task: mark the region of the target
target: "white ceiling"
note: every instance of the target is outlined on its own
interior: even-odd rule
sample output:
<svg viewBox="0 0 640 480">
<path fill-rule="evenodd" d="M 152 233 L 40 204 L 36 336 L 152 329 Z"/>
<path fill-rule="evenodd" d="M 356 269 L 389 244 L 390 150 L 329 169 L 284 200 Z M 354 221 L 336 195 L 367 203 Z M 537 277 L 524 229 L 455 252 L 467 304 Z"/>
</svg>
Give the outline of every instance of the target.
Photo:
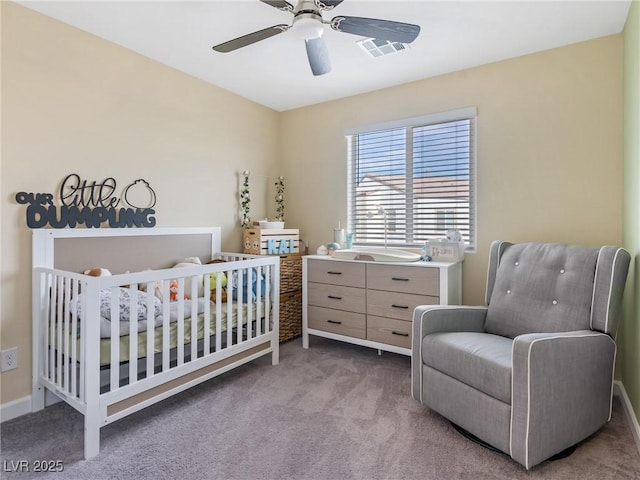
<svg viewBox="0 0 640 480">
<path fill-rule="evenodd" d="M 213 52 L 212 46 L 242 35 L 281 23 L 291 24 L 292 15 L 255 0 L 210 1 L 22 1 L 21 4 L 271 108 L 282 111 L 374 90 L 458 70 L 621 32 L 632 0 L 605 0 L 591 1 L 565 0 L 455 1 L 416 0 L 410 1 L 346 0 L 332 11 L 322 14 L 325 21 L 337 15 L 369 17 L 418 24 L 422 31 L 409 50 L 373 60 L 355 44 L 359 37 L 325 28 L 325 36 L 333 67 L 331 74 L 315 77 L 311 74 L 303 42 L 293 29 L 277 36 L 229 53 Z"/>
</svg>

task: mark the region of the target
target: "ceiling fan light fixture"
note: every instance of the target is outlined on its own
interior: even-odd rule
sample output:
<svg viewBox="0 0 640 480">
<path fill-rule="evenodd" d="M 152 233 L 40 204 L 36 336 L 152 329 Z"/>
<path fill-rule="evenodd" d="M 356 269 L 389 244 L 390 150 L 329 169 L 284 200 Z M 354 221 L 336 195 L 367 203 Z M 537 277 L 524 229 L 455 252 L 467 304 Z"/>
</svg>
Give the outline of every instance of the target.
<svg viewBox="0 0 640 480">
<path fill-rule="evenodd" d="M 315 38 L 322 36 L 324 29 L 321 19 L 317 15 L 309 14 L 302 14 L 296 18 L 293 28 L 299 38 L 305 40 Z"/>
</svg>

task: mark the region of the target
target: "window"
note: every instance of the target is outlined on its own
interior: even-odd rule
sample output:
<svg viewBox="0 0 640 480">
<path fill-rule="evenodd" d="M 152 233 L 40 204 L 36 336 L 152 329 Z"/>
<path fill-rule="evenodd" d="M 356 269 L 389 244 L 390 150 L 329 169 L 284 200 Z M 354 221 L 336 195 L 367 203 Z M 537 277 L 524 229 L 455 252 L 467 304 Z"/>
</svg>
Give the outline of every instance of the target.
<svg viewBox="0 0 640 480">
<path fill-rule="evenodd" d="M 455 211 L 453 210 L 437 210 L 437 229 L 441 231 L 446 231 L 455 228 L 455 223 L 454 219 Z"/>
<path fill-rule="evenodd" d="M 448 230 L 456 229 L 461 232 L 468 249 L 475 249 L 475 126 L 476 108 L 468 108 L 459 110 L 355 129 L 346 133 L 348 144 L 348 224 L 350 231 L 354 232 L 354 242 L 360 244 L 420 247 L 425 240 L 444 237 Z"/>
</svg>

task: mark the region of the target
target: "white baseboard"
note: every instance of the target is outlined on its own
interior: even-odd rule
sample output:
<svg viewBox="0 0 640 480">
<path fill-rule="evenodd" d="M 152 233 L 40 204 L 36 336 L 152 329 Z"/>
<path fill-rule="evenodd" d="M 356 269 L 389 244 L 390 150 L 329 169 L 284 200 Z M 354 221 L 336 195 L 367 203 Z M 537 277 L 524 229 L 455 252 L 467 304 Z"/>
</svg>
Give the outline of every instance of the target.
<svg viewBox="0 0 640 480">
<path fill-rule="evenodd" d="M 622 382 L 618 381 L 614 381 L 614 394 L 620 397 L 622 402 L 623 408 L 625 412 L 625 416 L 628 422 L 630 428 L 638 450 L 640 454 L 640 425 L 634 411 L 629 398 Z"/>
<path fill-rule="evenodd" d="M 4 404 L 0 405 L 0 422 L 4 422 L 18 417 L 27 414 L 31 412 L 31 395 L 15 400 L 11 401 Z"/>
<path fill-rule="evenodd" d="M 19 399 L 0 405 L 0 423 L 31 413 L 32 405 L 32 399 L 31 395 L 28 395 Z M 45 390 L 45 406 L 47 407 L 59 402 L 62 401 L 59 397 L 47 390 Z"/>
</svg>

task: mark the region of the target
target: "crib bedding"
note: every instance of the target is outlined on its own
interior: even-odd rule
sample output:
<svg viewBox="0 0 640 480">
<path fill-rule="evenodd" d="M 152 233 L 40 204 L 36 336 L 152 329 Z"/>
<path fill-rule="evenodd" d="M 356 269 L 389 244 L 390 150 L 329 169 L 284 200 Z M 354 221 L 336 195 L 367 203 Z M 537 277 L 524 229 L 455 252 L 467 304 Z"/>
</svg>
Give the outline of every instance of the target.
<svg viewBox="0 0 640 480">
<path fill-rule="evenodd" d="M 154 317 L 154 327 L 162 325 L 164 316 L 168 314 L 171 322 L 175 322 L 180 318 L 186 319 L 191 317 L 191 311 L 195 307 L 199 315 L 205 311 L 207 302 L 211 307 L 216 302 L 210 302 L 209 297 L 213 300 L 216 295 L 215 287 L 216 277 L 215 272 L 211 277 L 211 290 L 205 289 L 203 285 L 203 275 L 198 276 L 198 297 L 191 299 L 191 282 L 185 282 L 184 289 L 185 295 L 184 300 L 173 299 L 167 302 L 168 310 L 164 308 L 161 286 L 157 286 L 155 293 L 147 293 L 145 284 L 139 285 L 140 289 L 121 286 L 101 289 L 99 293 L 100 319 L 100 338 L 111 338 L 112 326 L 111 322 L 115 316 L 119 318 L 119 335 L 128 335 L 131 322 L 131 311 L 135 308 L 134 315 L 137 319 L 137 332 L 146 331 L 149 316 Z M 235 301 L 240 293 L 243 302 L 256 303 L 259 295 L 264 303 L 266 281 L 261 273 L 260 287 L 256 286 L 258 274 L 252 269 L 248 276 L 246 271 L 242 271 L 242 287 L 239 293 L 237 287 L 239 283 L 236 270 L 231 273 L 232 278 L 230 282 L 231 298 Z M 63 317 L 72 314 L 77 315 L 78 320 L 82 318 L 83 293 L 74 294 L 73 297 L 63 309 Z M 203 293 L 211 294 L 203 298 Z"/>
<path fill-rule="evenodd" d="M 257 312 L 257 306 L 255 303 L 250 305 L 243 303 L 240 311 L 235 304 L 231 316 L 231 328 L 235 329 L 238 325 L 238 317 L 241 316 L 241 325 L 247 325 L 247 322 L 256 320 Z M 130 342 L 129 325 L 126 325 L 127 329 L 126 334 L 121 334 L 119 338 L 119 356 L 120 362 L 126 362 L 130 360 Z M 159 353 L 163 351 L 163 320 L 161 316 L 156 318 L 156 325 L 153 336 L 154 353 Z M 111 356 L 111 338 L 100 338 L 100 366 L 109 365 Z M 146 322 L 143 330 L 138 329 L 137 340 L 137 346 L 138 358 L 144 358 L 147 354 L 147 333 Z M 173 316 L 168 330 L 169 344 L 170 349 L 177 347 L 178 343 L 179 322 Z M 190 344 L 192 336 L 192 325 L 191 314 L 186 312 L 183 324 L 184 344 Z M 212 303 L 209 318 L 209 335 L 218 334 L 216 306 Z M 205 314 L 201 312 L 198 316 L 196 336 L 199 341 L 205 337 Z M 226 332 L 229 324 L 226 304 L 222 304 L 220 326 L 220 333 Z M 261 310 L 264 316 L 264 303 Z M 177 304 L 171 306 L 177 308 Z M 80 341 L 78 338 L 78 347 Z M 127 322 L 119 322 L 122 324 Z"/>
<path fill-rule="evenodd" d="M 245 326 L 249 323 L 257 320 L 258 314 L 264 321 L 266 304 L 263 298 L 258 309 L 258 303 L 242 303 L 238 309 L 238 301 L 234 301 L 231 310 L 231 320 L 230 325 L 232 330 L 238 326 L 238 317 L 241 317 L 241 325 Z M 196 336 L 197 340 L 202 340 L 205 335 L 205 304 L 209 302 L 209 335 L 212 336 L 218 333 L 217 309 L 216 304 L 204 298 L 198 298 L 197 303 L 198 316 Z M 111 321 L 101 316 L 100 362 L 101 366 L 109 365 L 111 356 Z M 119 362 L 126 362 L 130 360 L 130 329 L 131 321 L 119 321 Z M 172 349 L 178 346 L 179 311 L 180 307 L 179 302 L 171 302 L 169 307 L 170 317 L 168 332 L 169 348 Z M 137 324 L 137 346 L 138 358 L 146 358 L 148 337 L 146 320 L 139 320 Z M 154 353 L 162 353 L 164 343 L 163 332 L 164 318 L 162 314 L 155 318 L 154 324 L 153 343 Z M 183 336 L 185 344 L 190 344 L 192 336 L 191 300 L 186 300 L 183 305 Z M 228 316 L 229 308 L 226 302 L 221 304 L 220 313 L 220 333 L 226 332 L 229 327 Z M 81 339 L 78 331 L 76 335 L 77 352 L 80 352 Z M 57 328 L 53 338 L 57 338 Z"/>
<path fill-rule="evenodd" d="M 129 311 L 120 309 L 119 314 L 120 319 L 119 324 L 119 332 L 121 336 L 129 335 L 130 326 Z M 108 316 L 100 315 L 100 336 L 102 339 L 111 337 L 111 316 L 105 312 Z M 145 332 L 148 326 L 146 306 L 141 308 L 144 304 L 138 304 L 138 313 L 137 332 Z M 179 302 L 169 302 L 169 317 L 171 323 L 176 322 L 180 315 L 180 306 Z M 161 302 L 155 308 L 154 327 L 162 326 L 164 320 L 164 316 Z M 191 319 L 192 304 L 192 300 L 185 300 L 182 307 L 184 312 L 183 319 Z M 209 300 L 201 297 L 197 299 L 197 313 L 202 314 L 205 310 L 205 305 Z M 78 318 L 81 318 L 81 309 L 79 303 L 77 307 L 78 314 Z M 160 302 L 156 297 L 152 297 L 155 301 Z M 73 310 L 74 306 L 72 301 L 71 309 Z M 212 306 L 209 308 L 213 309 L 216 307 Z"/>
</svg>

